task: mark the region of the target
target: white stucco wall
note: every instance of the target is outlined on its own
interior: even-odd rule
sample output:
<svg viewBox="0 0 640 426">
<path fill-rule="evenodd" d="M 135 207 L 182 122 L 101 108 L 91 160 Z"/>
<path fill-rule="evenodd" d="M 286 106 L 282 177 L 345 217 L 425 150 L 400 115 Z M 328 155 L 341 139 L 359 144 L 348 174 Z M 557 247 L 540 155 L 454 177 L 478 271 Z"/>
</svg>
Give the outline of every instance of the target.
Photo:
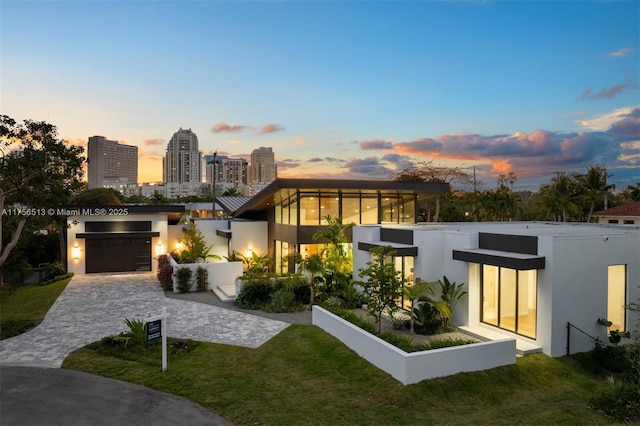
<svg viewBox="0 0 640 426">
<path fill-rule="evenodd" d="M 538 307 L 544 307 L 545 302 L 551 306 L 551 311 L 548 317 L 544 311 L 539 313 L 539 328 L 551 327 L 547 332 L 551 337 L 549 354 L 554 357 L 566 354 L 566 324 L 570 322 L 591 335 L 606 340 L 606 329 L 597 323 L 597 318 L 607 318 L 608 265 L 627 264 L 627 302 L 637 301 L 640 296 L 640 238 L 636 235 L 614 235 L 584 238 L 578 237 L 555 238 L 552 242 L 545 241 L 545 249 L 551 245 L 552 254 L 543 253 L 547 258 L 547 268 L 542 281 L 539 276 L 539 295 L 548 295 L 546 287 L 551 287 L 550 297 L 538 301 Z M 595 345 L 578 332 L 572 329 L 571 352 L 592 350 Z M 631 314 L 627 313 L 627 325 L 632 318 Z"/>
<path fill-rule="evenodd" d="M 231 222 L 232 237 L 230 243 L 230 250 L 238 252 L 244 256 L 250 256 L 252 251 L 261 256 L 268 254 L 268 223 L 265 221 L 245 221 L 237 220 Z"/>
<path fill-rule="evenodd" d="M 131 215 L 113 216 L 69 216 L 67 220 L 68 227 L 67 232 L 67 271 L 76 274 L 86 274 L 85 263 L 86 259 L 85 242 L 85 238 L 76 238 L 76 234 L 85 232 L 85 222 L 91 222 L 146 221 L 151 221 L 151 232 L 159 232 L 159 237 L 153 237 L 151 243 L 151 254 L 152 260 L 151 271 L 157 270 L 157 247 L 159 242 L 161 242 L 165 251 L 168 250 L 168 220 L 166 215 L 158 214 L 129 214 Z M 80 249 L 80 255 L 78 259 L 73 259 L 73 248 L 76 246 Z"/>
<path fill-rule="evenodd" d="M 229 229 L 229 220 L 216 220 L 208 218 L 210 219 L 193 219 L 193 221 L 201 232 L 205 240 L 207 245 L 212 245 L 210 252 L 210 254 L 220 256 L 219 260 L 211 258 L 209 262 L 218 262 L 225 261 L 225 257 L 229 255 L 228 245 L 229 241 L 228 239 L 217 235 L 216 231 L 220 229 Z"/>
</svg>

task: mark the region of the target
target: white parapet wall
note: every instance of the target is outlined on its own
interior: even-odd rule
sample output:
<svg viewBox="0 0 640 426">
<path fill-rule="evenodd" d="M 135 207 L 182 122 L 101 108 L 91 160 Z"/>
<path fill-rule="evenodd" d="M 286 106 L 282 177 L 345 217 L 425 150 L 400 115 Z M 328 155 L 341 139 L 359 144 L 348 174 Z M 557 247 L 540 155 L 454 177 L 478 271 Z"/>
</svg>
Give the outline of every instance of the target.
<svg viewBox="0 0 640 426">
<path fill-rule="evenodd" d="M 169 256 L 169 261 L 174 270 L 173 279 L 173 291 L 178 292 L 176 272 L 181 268 L 188 268 L 192 270 L 192 281 L 191 291 L 197 291 L 197 284 L 195 280 L 197 267 L 204 267 L 208 272 L 208 289 L 211 290 L 219 286 L 229 285 L 233 285 L 237 277 L 242 275 L 243 271 L 243 264 L 241 261 L 227 262 L 204 263 L 184 264 L 177 264 L 174 259 Z"/>
<path fill-rule="evenodd" d="M 407 353 L 330 312 L 318 306 L 313 306 L 312 323 L 338 339 L 365 359 L 377 367 L 386 372 L 405 385 L 419 382 L 423 380 L 446 376 L 464 372 L 487 370 L 496 367 L 515 364 L 516 360 L 516 339 L 508 339 L 464 345 L 418 352 Z"/>
</svg>

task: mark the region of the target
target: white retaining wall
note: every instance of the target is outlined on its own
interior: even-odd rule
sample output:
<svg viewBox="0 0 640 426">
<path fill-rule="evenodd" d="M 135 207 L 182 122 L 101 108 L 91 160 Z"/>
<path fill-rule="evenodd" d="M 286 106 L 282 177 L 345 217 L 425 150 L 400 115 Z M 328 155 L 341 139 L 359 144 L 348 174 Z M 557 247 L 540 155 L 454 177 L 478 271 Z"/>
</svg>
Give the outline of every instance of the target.
<svg viewBox="0 0 640 426">
<path fill-rule="evenodd" d="M 179 292 L 178 283 L 176 275 L 177 269 L 186 267 L 192 270 L 192 281 L 191 291 L 197 291 L 196 274 L 197 267 L 204 267 L 208 272 L 208 289 L 210 290 L 219 286 L 234 284 L 236 278 L 242 275 L 243 271 L 243 265 L 242 261 L 230 262 L 202 263 L 188 264 L 177 264 L 174 259 L 169 256 L 169 261 L 174 270 L 173 279 L 173 292 Z"/>
<path fill-rule="evenodd" d="M 312 323 L 337 338 L 365 359 L 406 385 L 416 383 L 428 379 L 456 374 L 462 372 L 485 370 L 500 366 L 515 364 L 516 360 L 516 339 L 507 339 L 411 353 L 407 353 L 324 309 L 318 306 L 313 306 Z"/>
</svg>

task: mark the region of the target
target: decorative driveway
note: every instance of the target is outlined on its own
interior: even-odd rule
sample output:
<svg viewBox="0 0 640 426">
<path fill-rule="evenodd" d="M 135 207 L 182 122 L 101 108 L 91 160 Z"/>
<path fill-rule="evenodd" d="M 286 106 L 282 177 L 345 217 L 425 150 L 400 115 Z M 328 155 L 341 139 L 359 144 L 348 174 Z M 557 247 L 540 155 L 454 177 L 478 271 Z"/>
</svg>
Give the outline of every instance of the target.
<svg viewBox="0 0 640 426">
<path fill-rule="evenodd" d="M 73 351 L 103 337 L 129 330 L 123 319 L 141 319 L 147 316 L 160 314 L 164 306 L 170 316 L 167 321 L 168 335 L 172 337 L 255 348 L 261 345 L 287 327 L 288 323 L 256 316 L 211 305 L 165 297 L 154 273 L 137 273 L 133 274 L 105 274 L 75 275 L 53 305 L 40 325 L 27 333 L 0 341 L 0 364 L 59 368 L 67 355 Z"/>
</svg>

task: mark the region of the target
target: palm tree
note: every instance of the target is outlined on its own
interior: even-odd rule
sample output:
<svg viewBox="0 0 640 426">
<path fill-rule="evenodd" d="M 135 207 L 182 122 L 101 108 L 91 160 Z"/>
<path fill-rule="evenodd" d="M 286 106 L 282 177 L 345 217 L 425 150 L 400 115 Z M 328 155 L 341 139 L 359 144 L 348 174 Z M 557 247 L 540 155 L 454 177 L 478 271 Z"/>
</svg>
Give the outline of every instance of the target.
<svg viewBox="0 0 640 426">
<path fill-rule="evenodd" d="M 351 266 L 350 257 L 346 252 L 343 245 L 347 243 L 346 231 L 355 226 L 355 223 L 342 224 L 342 217 L 333 217 L 328 215 L 323 218 L 328 224 L 325 229 L 317 231 L 313 235 L 313 240 L 324 239 L 328 240 L 329 244 L 328 249 L 323 250 L 322 255 L 328 266 L 338 272 L 345 272 L 349 270 Z"/>
<path fill-rule="evenodd" d="M 310 299 L 310 305 L 313 306 L 315 297 L 315 293 L 316 289 L 315 286 L 317 278 L 319 278 L 324 270 L 324 264 L 322 258 L 316 252 L 310 256 L 302 260 L 300 264 L 302 269 L 306 271 L 311 275 L 310 280 L 310 288 L 311 292 Z"/>
<path fill-rule="evenodd" d="M 545 205 L 553 212 L 554 220 L 559 220 L 563 222 L 567 221 L 567 213 L 570 208 L 575 207 L 574 201 L 579 194 L 576 187 L 576 174 L 567 175 L 565 172 L 558 172 L 556 176 L 551 179 L 551 183 L 542 186 L 541 191 L 542 199 Z"/>
<path fill-rule="evenodd" d="M 587 165 L 587 172 L 579 177 L 579 181 L 582 188 L 585 192 L 590 201 L 590 207 L 587 219 L 587 222 L 590 222 L 595 206 L 597 198 L 602 194 L 604 194 L 606 198 L 608 192 L 616 186 L 607 184 L 607 178 L 612 175 L 607 175 L 606 169 L 598 165 Z"/>
</svg>

